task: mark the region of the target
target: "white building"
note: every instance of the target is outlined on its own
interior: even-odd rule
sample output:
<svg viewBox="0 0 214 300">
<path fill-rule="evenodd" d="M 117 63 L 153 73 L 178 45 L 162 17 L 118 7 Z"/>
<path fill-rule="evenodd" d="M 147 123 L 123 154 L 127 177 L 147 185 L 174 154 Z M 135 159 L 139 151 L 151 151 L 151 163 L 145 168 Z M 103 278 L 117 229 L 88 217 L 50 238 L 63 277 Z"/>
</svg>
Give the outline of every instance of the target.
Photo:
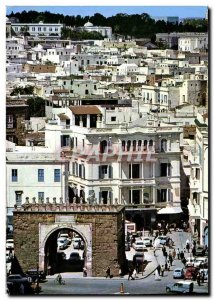
<svg viewBox="0 0 214 300">
<path fill-rule="evenodd" d="M 104 37 L 106 37 L 111 38 L 112 36 L 112 29 L 111 27 L 103 26 L 94 26 L 92 23 L 88 22 L 86 23 L 85 23 L 83 27 L 78 27 L 78 30 L 83 31 L 94 32 L 94 31 L 98 32 Z"/>
<path fill-rule="evenodd" d="M 12 28 L 17 35 L 24 32 L 25 31 L 29 32 L 30 35 L 35 36 L 40 36 L 38 35 L 47 36 L 55 35 L 57 36 L 61 36 L 61 30 L 63 26 L 62 24 L 58 24 L 44 23 L 41 21 L 38 23 L 13 23 L 11 24 Z"/>
<path fill-rule="evenodd" d="M 197 117 L 195 121 L 196 125 L 196 129 L 195 146 L 189 154 L 188 158 L 190 163 L 190 176 L 189 180 L 190 184 L 190 197 L 188 206 L 190 218 L 189 222 L 193 233 L 197 236 L 200 243 L 208 246 L 208 210 L 209 212 L 208 191 L 209 176 L 208 169 L 209 164 L 208 151 L 208 114 L 206 113 L 202 115 L 198 113 Z"/>
<path fill-rule="evenodd" d="M 194 36 L 188 36 L 180 37 L 178 40 L 178 50 L 181 51 L 197 52 L 200 51 L 207 51 L 208 49 L 208 33 L 202 33 L 200 34 L 198 33 Z"/>
<path fill-rule="evenodd" d="M 20 206 L 26 202 L 26 197 L 29 203 L 40 202 L 48 202 L 52 203 L 56 200 L 58 202 L 66 202 L 68 197 L 67 190 L 68 162 L 63 158 L 60 157 L 59 153 L 55 153 L 49 149 L 44 147 L 38 147 L 16 146 L 12 142 L 7 142 L 6 157 L 6 181 L 7 191 L 7 216 L 11 216 L 13 211 L 14 205 Z"/>
<path fill-rule="evenodd" d="M 167 206 L 168 203 L 172 206 L 180 207 L 180 141 L 182 138 L 182 128 L 176 125 L 160 124 L 151 117 L 139 118 L 135 117 L 135 122 L 130 117 L 128 122 L 121 119 L 117 121 L 118 115 L 121 113 L 124 117 L 124 112 L 116 111 L 114 117 L 111 113 L 111 124 L 106 125 L 106 120 L 110 121 L 109 117 L 105 115 L 107 111 L 99 106 L 74 106 L 60 110 L 56 108 L 55 121 L 46 125 L 45 136 L 46 146 L 52 149 L 53 152 L 61 151 L 63 156 L 70 159 L 69 194 L 69 201 L 73 202 L 74 197 L 78 198 L 83 197 L 86 202 L 95 201 L 98 203 L 112 204 L 138 205 L 142 208 L 151 207 L 148 210 L 149 220 L 156 214 L 158 208 Z"/>
</svg>

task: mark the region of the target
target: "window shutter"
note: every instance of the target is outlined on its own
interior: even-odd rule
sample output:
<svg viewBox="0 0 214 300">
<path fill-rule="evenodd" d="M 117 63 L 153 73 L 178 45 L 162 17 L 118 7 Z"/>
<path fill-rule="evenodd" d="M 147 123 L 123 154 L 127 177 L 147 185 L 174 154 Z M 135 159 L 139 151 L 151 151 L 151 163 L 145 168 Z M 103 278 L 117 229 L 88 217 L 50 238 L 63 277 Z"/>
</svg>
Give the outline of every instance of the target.
<svg viewBox="0 0 214 300">
<path fill-rule="evenodd" d="M 86 166 L 82 165 L 82 174 L 83 172 L 82 176 L 85 180 L 85 167 Z"/>
<path fill-rule="evenodd" d="M 112 171 L 112 166 L 109 165 L 109 178 L 112 178 L 112 175 L 113 171 L 112 173 L 113 169 Z"/>
<path fill-rule="evenodd" d="M 61 134 L 61 147 L 65 146 L 63 144 L 63 136 Z"/>
<path fill-rule="evenodd" d="M 109 193 L 109 197 L 112 204 L 112 200 L 113 194 L 110 190 Z"/>
<path fill-rule="evenodd" d="M 72 166 L 72 174 L 75 175 L 75 163 L 73 161 Z"/>
<path fill-rule="evenodd" d="M 103 178 L 102 177 L 101 174 L 101 166 L 98 166 L 99 170 L 99 179 Z"/>
<path fill-rule="evenodd" d="M 103 192 L 99 192 L 99 203 L 101 203 L 102 193 Z"/>
<path fill-rule="evenodd" d="M 171 176 L 171 165 L 172 164 L 168 163 L 168 176 Z"/>
<path fill-rule="evenodd" d="M 76 164 L 76 176 L 78 176 L 78 163 L 74 163 Z"/>
<path fill-rule="evenodd" d="M 79 177 L 82 177 L 82 165 L 80 163 L 79 168 Z"/>
<path fill-rule="evenodd" d="M 168 202 L 172 201 L 171 200 L 171 190 L 170 189 L 166 190 L 168 191 Z"/>
</svg>

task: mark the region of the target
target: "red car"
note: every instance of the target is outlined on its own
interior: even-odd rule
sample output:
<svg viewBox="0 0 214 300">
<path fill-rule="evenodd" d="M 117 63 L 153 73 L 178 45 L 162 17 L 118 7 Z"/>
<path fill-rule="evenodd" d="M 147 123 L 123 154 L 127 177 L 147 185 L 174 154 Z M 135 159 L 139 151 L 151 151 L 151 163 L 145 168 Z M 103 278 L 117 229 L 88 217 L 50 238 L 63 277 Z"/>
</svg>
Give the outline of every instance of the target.
<svg viewBox="0 0 214 300">
<path fill-rule="evenodd" d="M 186 269 L 186 270 L 184 274 L 184 278 L 185 280 L 187 279 L 191 280 L 195 280 L 198 272 L 199 270 L 199 268 L 193 267 L 189 267 L 187 268 Z"/>
</svg>

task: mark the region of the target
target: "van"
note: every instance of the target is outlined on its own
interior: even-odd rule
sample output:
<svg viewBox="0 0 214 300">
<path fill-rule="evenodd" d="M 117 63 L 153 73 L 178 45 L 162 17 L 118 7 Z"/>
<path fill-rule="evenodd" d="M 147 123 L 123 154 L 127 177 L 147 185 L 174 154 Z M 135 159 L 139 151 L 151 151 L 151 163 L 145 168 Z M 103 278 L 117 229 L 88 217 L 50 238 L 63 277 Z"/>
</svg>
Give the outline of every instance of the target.
<svg viewBox="0 0 214 300">
<path fill-rule="evenodd" d="M 192 281 L 180 281 L 172 284 L 168 284 L 166 287 L 166 292 L 169 292 L 182 294 L 191 293 L 193 292 L 194 284 Z"/>
<path fill-rule="evenodd" d="M 66 238 L 62 237 L 61 237 L 57 239 L 57 245 L 60 251 L 61 250 L 65 250 L 63 249 L 67 248 L 68 244 L 68 240 Z"/>
</svg>

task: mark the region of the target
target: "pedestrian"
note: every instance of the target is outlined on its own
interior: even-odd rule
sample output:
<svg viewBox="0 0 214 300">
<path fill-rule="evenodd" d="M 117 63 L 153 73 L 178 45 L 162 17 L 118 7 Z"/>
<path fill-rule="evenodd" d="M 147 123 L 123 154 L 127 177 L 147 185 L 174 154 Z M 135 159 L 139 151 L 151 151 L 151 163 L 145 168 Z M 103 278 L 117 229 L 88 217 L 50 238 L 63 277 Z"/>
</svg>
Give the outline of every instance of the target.
<svg viewBox="0 0 214 300">
<path fill-rule="evenodd" d="M 201 278 L 200 273 L 198 273 L 196 278 L 198 285 L 199 286 L 200 286 L 201 280 Z"/>
<path fill-rule="evenodd" d="M 111 278 L 110 270 L 110 266 L 108 266 L 106 272 L 106 278 L 109 278 L 107 277 Z"/>
<path fill-rule="evenodd" d="M 184 257 L 184 253 L 181 249 L 180 256 L 181 261 L 182 261 Z"/>
<path fill-rule="evenodd" d="M 176 256 L 176 252 L 175 247 L 172 252 L 172 254 L 173 260 L 174 260 Z"/>
<path fill-rule="evenodd" d="M 160 275 L 158 271 L 158 269 L 156 269 L 155 272 L 155 280 L 160 280 Z"/>
<path fill-rule="evenodd" d="M 85 267 L 83 267 L 83 277 L 87 277 L 87 268 Z"/>
<path fill-rule="evenodd" d="M 165 259 L 167 259 L 168 255 L 167 251 L 165 251 L 164 254 Z"/>
<path fill-rule="evenodd" d="M 185 257 L 181 260 L 185 268 L 186 261 L 186 258 Z"/>
<path fill-rule="evenodd" d="M 162 248 L 163 255 L 166 250 L 166 247 L 164 245 Z"/>
<path fill-rule="evenodd" d="M 196 250 L 195 246 L 193 246 L 192 251 L 192 255 L 195 256 L 196 254 Z"/>
<path fill-rule="evenodd" d="M 135 269 L 134 267 L 133 274 L 133 278 L 136 279 L 137 275 L 136 267 Z"/>
<path fill-rule="evenodd" d="M 204 283 L 205 277 L 204 271 L 202 271 L 201 274 L 201 282 Z"/>
<path fill-rule="evenodd" d="M 161 270 L 161 266 L 159 264 L 157 267 L 158 274 L 160 277 Z"/>
<path fill-rule="evenodd" d="M 180 251 L 178 247 L 176 251 L 177 257 L 178 261 L 180 258 Z"/>
<path fill-rule="evenodd" d="M 162 265 L 161 268 L 161 276 L 164 277 L 164 265 Z"/>
<path fill-rule="evenodd" d="M 168 259 L 167 270 L 170 271 L 170 267 L 171 265 L 169 260 Z"/>
<path fill-rule="evenodd" d="M 168 268 L 168 264 L 166 260 L 165 265 L 165 269 L 167 272 Z"/>
<path fill-rule="evenodd" d="M 128 281 L 131 277 L 131 280 L 134 280 L 133 276 L 131 275 L 133 275 L 133 271 L 132 268 L 129 268 L 128 275 Z"/>
<path fill-rule="evenodd" d="M 190 244 L 188 242 L 186 245 L 187 252 L 189 253 L 190 248 Z"/>
<path fill-rule="evenodd" d="M 168 257 L 170 265 L 171 267 L 172 265 L 173 258 L 171 252 L 170 250 Z"/>
</svg>

